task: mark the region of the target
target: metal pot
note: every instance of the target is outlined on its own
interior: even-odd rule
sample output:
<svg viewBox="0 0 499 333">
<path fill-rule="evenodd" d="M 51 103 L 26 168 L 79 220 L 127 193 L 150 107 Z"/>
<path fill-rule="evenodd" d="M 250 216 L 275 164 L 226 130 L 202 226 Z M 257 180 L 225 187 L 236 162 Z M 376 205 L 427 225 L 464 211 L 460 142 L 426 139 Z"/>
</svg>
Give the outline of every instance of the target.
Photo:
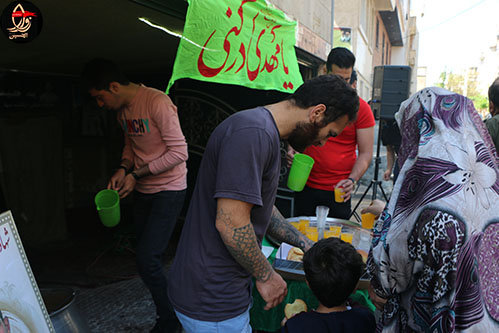
<svg viewBox="0 0 499 333">
<path fill-rule="evenodd" d="M 64 288 L 39 288 L 56 333 L 83 333 L 90 332 L 90 330 L 86 320 L 79 310 L 75 302 L 76 292 L 70 288 Z"/>
</svg>

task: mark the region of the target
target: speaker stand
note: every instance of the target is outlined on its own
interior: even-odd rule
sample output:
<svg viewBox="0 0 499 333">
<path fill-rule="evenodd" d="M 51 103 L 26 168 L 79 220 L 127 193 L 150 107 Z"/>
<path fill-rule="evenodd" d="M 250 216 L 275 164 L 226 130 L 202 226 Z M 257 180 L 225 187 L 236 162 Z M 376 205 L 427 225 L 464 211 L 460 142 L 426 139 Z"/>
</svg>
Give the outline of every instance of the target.
<svg viewBox="0 0 499 333">
<path fill-rule="evenodd" d="M 356 205 L 352 211 L 351 215 L 349 216 L 349 220 L 354 214 L 357 220 L 359 216 L 356 211 L 371 188 L 372 186 L 372 200 L 376 200 L 377 196 L 378 187 L 379 188 L 386 202 L 388 202 L 387 196 L 381 184 L 381 180 L 378 180 L 379 166 L 381 162 L 380 154 L 381 138 L 381 131 L 382 129 L 381 122 L 379 119 L 378 126 L 377 145 L 375 161 L 375 166 L 373 178 L 365 191 Z"/>
</svg>

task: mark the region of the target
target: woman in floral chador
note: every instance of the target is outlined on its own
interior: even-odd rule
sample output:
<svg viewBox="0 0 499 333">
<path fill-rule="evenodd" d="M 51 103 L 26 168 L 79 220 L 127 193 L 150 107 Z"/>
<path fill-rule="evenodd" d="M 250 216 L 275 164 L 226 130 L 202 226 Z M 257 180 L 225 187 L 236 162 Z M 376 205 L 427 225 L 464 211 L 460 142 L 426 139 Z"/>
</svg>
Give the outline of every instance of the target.
<svg viewBox="0 0 499 333">
<path fill-rule="evenodd" d="M 399 151 L 400 175 L 395 184 L 392 196 L 375 227 L 373 241 L 368 262 L 368 270 L 371 275 L 373 291 L 386 300 L 377 330 L 385 332 L 450 332 L 459 331 L 482 332 L 497 332 L 499 328 L 499 162 L 490 137 L 471 101 L 463 96 L 438 88 L 426 88 L 417 93 L 402 104 L 396 116 L 402 136 L 402 143 Z"/>
</svg>

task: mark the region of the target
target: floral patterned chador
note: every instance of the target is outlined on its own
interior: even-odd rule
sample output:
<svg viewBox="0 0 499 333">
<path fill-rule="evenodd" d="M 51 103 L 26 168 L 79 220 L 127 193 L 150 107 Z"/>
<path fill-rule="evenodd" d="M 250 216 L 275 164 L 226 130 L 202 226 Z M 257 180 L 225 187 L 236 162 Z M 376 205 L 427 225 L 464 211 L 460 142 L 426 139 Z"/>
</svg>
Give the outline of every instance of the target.
<svg viewBox="0 0 499 333">
<path fill-rule="evenodd" d="M 463 96 L 438 88 L 426 88 L 417 93 L 402 104 L 396 116 L 402 137 L 399 159 L 401 170 L 389 202 L 375 226 L 372 246 L 368 261 L 368 270 L 372 278 L 372 284 L 377 294 L 388 299 L 378 326 L 379 332 L 452 332 L 456 331 L 477 332 L 499 332 L 499 159 L 490 137 L 471 101 Z"/>
</svg>

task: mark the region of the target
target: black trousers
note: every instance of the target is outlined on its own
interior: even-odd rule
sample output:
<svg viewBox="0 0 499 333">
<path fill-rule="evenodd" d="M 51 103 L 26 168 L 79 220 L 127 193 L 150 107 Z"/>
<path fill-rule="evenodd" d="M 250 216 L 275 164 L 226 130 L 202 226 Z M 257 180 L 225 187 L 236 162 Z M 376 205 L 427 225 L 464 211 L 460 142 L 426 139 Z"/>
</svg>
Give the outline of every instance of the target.
<svg viewBox="0 0 499 333">
<path fill-rule="evenodd" d="M 185 198 L 186 190 L 180 191 L 164 191 L 152 194 L 146 194 L 134 191 L 134 220 L 138 242 L 137 248 L 136 259 L 138 271 L 143 281 L 150 291 L 155 304 L 159 323 L 163 326 L 172 324 L 177 321 L 174 311 L 167 294 L 167 280 L 162 261 L 163 254 L 167 248 L 170 238 L 172 234 Z"/>
<path fill-rule="evenodd" d="M 337 203 L 334 199 L 334 191 L 330 191 L 315 189 L 305 186 L 303 191 L 295 193 L 295 216 L 316 216 L 316 207 L 320 205 L 327 206 L 329 207 L 328 217 L 331 217 L 343 219 L 349 219 L 351 212 L 351 199 L 343 203 Z"/>
</svg>

